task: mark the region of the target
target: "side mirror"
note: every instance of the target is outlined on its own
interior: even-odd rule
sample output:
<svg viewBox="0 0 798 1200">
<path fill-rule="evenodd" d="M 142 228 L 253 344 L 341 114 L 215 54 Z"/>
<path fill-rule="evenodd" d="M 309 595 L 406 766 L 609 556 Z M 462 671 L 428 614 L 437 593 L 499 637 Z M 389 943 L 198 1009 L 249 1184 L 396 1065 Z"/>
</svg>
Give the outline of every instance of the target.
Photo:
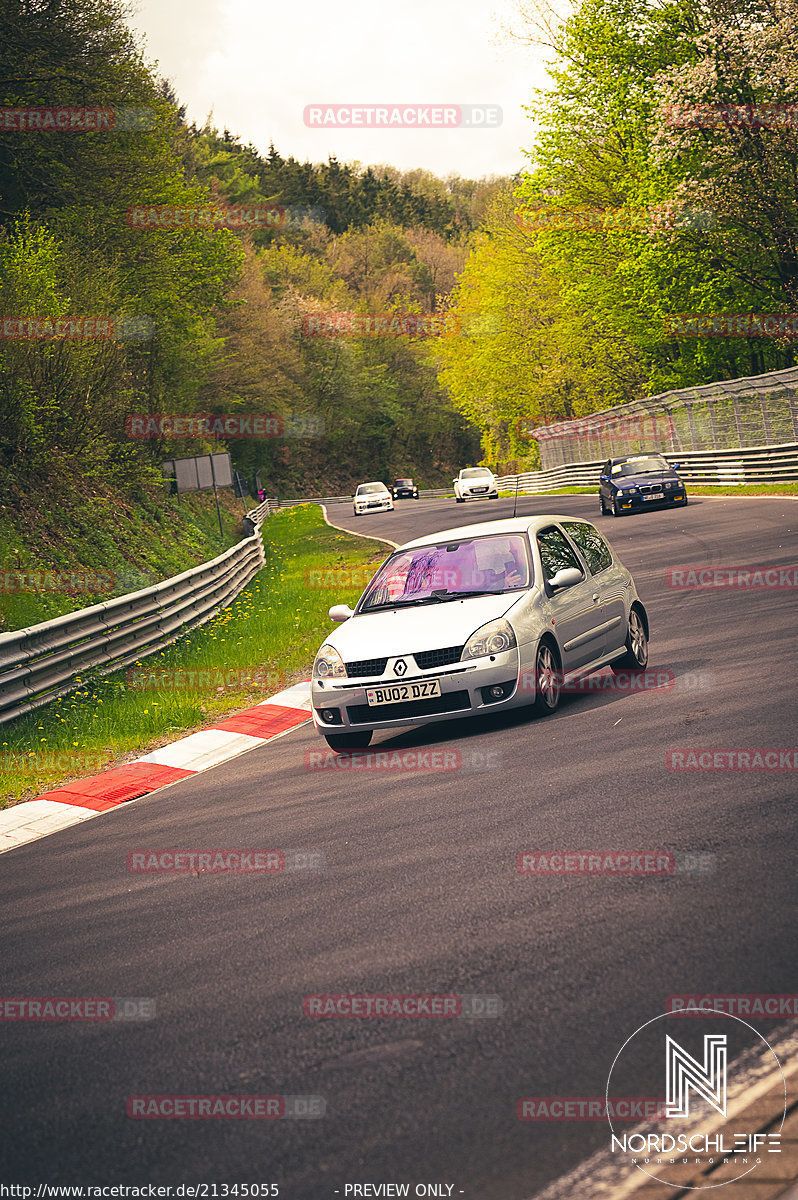
<svg viewBox="0 0 798 1200">
<path fill-rule="evenodd" d="M 561 588 L 570 587 L 581 582 L 583 578 L 583 572 L 577 568 L 562 568 L 548 581 L 551 589 L 554 590 Z"/>
<path fill-rule="evenodd" d="M 601 474 L 599 478 L 601 482 L 607 482 L 609 477 L 605 474 Z"/>
<path fill-rule="evenodd" d="M 332 606 L 329 610 L 329 618 L 335 622 L 342 622 L 350 618 L 354 615 L 354 611 L 348 604 L 339 604 Z"/>
<path fill-rule="evenodd" d="M 681 464 L 677 462 L 675 463 L 671 463 L 670 465 L 671 469 L 675 470 L 679 469 Z"/>
</svg>

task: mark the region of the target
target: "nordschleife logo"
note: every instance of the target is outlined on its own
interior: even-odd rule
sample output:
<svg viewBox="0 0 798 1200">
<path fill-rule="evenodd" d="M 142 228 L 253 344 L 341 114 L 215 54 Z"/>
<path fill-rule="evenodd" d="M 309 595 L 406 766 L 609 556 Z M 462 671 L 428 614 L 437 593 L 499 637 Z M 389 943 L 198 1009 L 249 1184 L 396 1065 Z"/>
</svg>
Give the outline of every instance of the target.
<svg viewBox="0 0 798 1200">
<path fill-rule="evenodd" d="M 610 1067 L 605 1096 L 605 1109 L 611 1133 L 610 1152 L 617 1166 L 636 1168 L 660 1183 L 684 1192 L 718 1188 L 752 1174 L 780 1150 L 781 1131 L 787 1106 L 786 1085 L 779 1060 L 769 1042 L 748 1022 L 717 1009 L 702 1009 L 702 1018 L 687 1017 L 682 1010 L 658 1015 L 639 1027 L 622 1045 Z M 635 1095 L 663 1098 L 652 1117 L 624 1131 L 613 1116 L 618 1099 Z M 781 1120 L 772 1121 L 764 1133 L 762 1113 L 752 1101 L 764 1089 L 777 1091 Z"/>
</svg>

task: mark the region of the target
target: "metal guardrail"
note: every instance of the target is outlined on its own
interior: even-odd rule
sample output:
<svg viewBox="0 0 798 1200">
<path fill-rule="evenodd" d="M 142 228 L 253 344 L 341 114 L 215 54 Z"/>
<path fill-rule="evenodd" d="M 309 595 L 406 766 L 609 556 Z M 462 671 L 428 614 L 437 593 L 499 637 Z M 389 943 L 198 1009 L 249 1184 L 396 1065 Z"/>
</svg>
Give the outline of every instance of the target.
<svg viewBox="0 0 798 1200">
<path fill-rule="evenodd" d="M 184 632 L 202 625 L 233 600 L 265 564 L 265 555 L 259 526 L 277 502 L 269 499 L 247 515 L 253 530 L 245 539 L 216 558 L 156 585 L 31 627 L 0 634 L 0 725 L 72 691 L 78 678 L 88 672 L 104 676 L 166 647 Z"/>
<path fill-rule="evenodd" d="M 679 463 L 679 474 L 687 484 L 706 485 L 733 485 L 790 482 L 798 480 L 798 443 L 786 443 L 782 445 L 682 452 L 662 455 L 669 461 Z M 518 480 L 519 493 L 534 494 L 548 492 L 557 488 L 584 487 L 598 487 L 598 476 L 605 459 L 595 461 L 565 464 L 542 471 L 499 477 L 498 482 L 501 490 L 513 490 Z"/>
</svg>

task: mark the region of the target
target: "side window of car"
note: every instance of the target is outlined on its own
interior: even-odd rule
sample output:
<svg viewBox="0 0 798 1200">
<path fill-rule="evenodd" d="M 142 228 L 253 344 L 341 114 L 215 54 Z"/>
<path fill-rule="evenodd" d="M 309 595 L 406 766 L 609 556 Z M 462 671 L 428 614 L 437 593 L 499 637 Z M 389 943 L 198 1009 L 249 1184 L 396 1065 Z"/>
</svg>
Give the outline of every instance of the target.
<svg viewBox="0 0 798 1200">
<path fill-rule="evenodd" d="M 583 569 L 567 540 L 559 529 L 552 527 L 538 533 L 537 540 L 545 579 L 549 580 L 562 568 L 575 567 L 582 573 Z"/>
<path fill-rule="evenodd" d="M 607 543 L 595 527 L 583 522 L 563 522 L 563 527 L 576 544 L 588 563 L 591 573 L 595 575 L 612 564 L 612 555 Z"/>
</svg>

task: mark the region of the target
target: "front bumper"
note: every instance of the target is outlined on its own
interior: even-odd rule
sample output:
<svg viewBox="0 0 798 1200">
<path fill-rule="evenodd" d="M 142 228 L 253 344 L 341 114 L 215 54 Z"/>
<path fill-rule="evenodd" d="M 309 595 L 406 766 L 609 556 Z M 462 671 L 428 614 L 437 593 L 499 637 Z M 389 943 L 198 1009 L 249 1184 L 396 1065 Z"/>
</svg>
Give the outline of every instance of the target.
<svg viewBox="0 0 798 1200">
<path fill-rule="evenodd" d="M 659 493 L 655 493 L 652 499 L 644 500 L 642 494 L 622 495 L 617 495 L 617 501 L 620 508 L 624 511 L 637 511 L 671 506 L 677 503 L 683 503 L 687 497 L 685 487 L 666 491 Z"/>
<path fill-rule="evenodd" d="M 475 500 L 488 499 L 492 497 L 498 497 L 498 488 L 494 488 L 479 492 L 462 489 L 460 491 L 461 498 L 465 500 Z"/>
<path fill-rule="evenodd" d="M 354 511 L 359 514 L 363 514 L 368 512 L 389 511 L 392 506 L 392 501 L 387 500 L 374 503 L 366 504 L 354 504 Z"/>
<path fill-rule="evenodd" d="M 311 680 L 311 697 L 313 722 L 319 732 L 337 733 L 403 726 L 416 726 L 530 703 L 532 697 L 518 691 L 519 651 L 515 647 L 501 654 L 408 675 L 400 679 L 385 675 L 365 679 Z M 374 706 L 368 705 L 366 690 L 373 687 L 416 683 L 435 679 L 440 682 L 441 696 L 429 699 Z M 489 700 L 482 690 L 501 686 L 505 693 L 500 699 Z M 324 720 L 321 715 L 324 710 L 336 713 L 335 721 Z"/>
</svg>

